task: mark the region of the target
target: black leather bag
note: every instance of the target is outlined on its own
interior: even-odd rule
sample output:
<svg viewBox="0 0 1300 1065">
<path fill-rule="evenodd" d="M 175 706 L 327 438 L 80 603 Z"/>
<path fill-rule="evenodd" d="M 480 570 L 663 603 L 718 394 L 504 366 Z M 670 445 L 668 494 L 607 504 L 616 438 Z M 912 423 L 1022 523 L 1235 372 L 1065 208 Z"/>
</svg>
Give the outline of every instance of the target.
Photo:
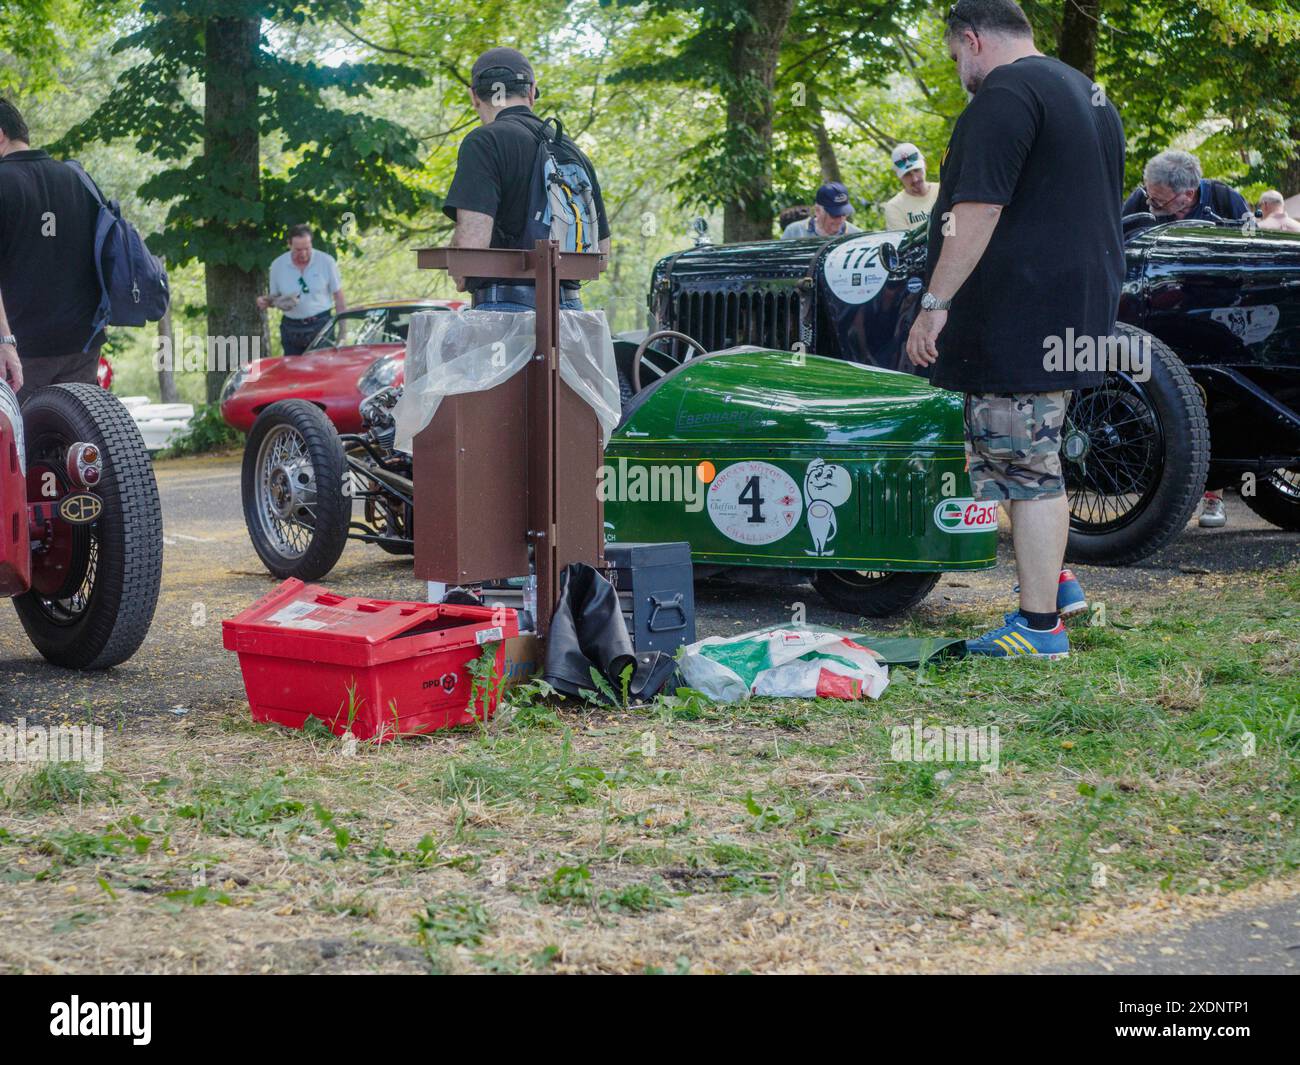
<svg viewBox="0 0 1300 1065">
<path fill-rule="evenodd" d="M 658 651 L 636 655 L 626 627 L 618 594 L 612 584 L 591 565 L 576 563 L 565 567 L 561 575 L 558 599 L 547 634 L 543 679 L 559 692 L 573 697 L 599 689 L 592 677 L 593 668 L 607 682 L 618 697 L 622 698 L 623 674 L 631 665 L 632 673 L 627 695 L 637 699 L 651 699 L 675 672 L 675 659 Z"/>
</svg>

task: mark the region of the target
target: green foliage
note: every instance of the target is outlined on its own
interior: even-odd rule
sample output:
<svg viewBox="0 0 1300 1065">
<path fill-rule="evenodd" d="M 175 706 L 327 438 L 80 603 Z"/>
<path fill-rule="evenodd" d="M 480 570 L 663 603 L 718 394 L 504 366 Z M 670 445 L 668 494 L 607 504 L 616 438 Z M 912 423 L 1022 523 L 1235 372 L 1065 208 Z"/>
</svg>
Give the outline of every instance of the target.
<svg viewBox="0 0 1300 1065">
<path fill-rule="evenodd" d="M 263 265 L 282 250 L 286 227 L 307 220 L 323 233 L 342 233 L 348 218 L 359 227 L 388 224 L 428 203 L 428 196 L 404 176 L 420 166 L 418 143 L 402 126 L 340 105 L 378 90 L 413 89 L 425 83 L 424 75 L 413 67 L 384 62 L 323 64 L 314 58 L 290 55 L 271 31 L 354 23 L 362 11 L 360 0 L 146 0 L 141 9 L 144 25 L 118 40 L 114 52 L 142 52 L 148 57 L 130 68 L 91 116 L 74 126 L 54 148 L 69 153 L 94 140 L 133 138 L 137 149 L 167 164 L 139 188 L 145 201 L 170 204 L 163 230 L 149 243 L 171 263 L 228 264 L 247 271 Z M 256 35 L 254 68 L 246 73 L 210 62 L 209 49 L 215 27 L 245 20 Z M 228 141 L 250 130 L 281 160 L 279 169 L 254 161 L 255 182 L 249 186 Z M 207 83 L 207 118 L 193 96 L 195 83 Z"/>
<path fill-rule="evenodd" d="M 167 449 L 168 456 L 197 455 L 242 446 L 244 434 L 227 424 L 221 416 L 219 404 L 212 403 L 196 405 L 193 417 L 187 428 L 176 436 Z"/>
<path fill-rule="evenodd" d="M 56 808 L 67 803 L 95 801 L 111 793 L 111 779 L 102 773 L 88 774 L 83 765 L 77 762 L 50 762 L 20 776 L 10 804 L 33 811 Z"/>
</svg>

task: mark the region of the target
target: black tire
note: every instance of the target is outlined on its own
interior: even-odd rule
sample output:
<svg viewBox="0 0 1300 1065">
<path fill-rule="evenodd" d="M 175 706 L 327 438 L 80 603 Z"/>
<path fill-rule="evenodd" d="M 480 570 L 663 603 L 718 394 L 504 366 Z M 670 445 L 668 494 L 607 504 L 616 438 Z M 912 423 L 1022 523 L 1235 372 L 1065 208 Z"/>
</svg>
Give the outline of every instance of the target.
<svg viewBox="0 0 1300 1065">
<path fill-rule="evenodd" d="M 1280 469 L 1256 479 L 1253 495 L 1242 491 L 1242 499 L 1256 514 L 1273 525 L 1288 531 L 1300 531 L 1300 469 Z"/>
<path fill-rule="evenodd" d="M 1077 563 L 1129 565 L 1164 547 L 1183 531 L 1203 493 L 1210 457 L 1209 425 L 1199 390 L 1184 364 L 1166 344 L 1134 327 L 1117 322 L 1115 332 L 1136 342 L 1149 337 L 1151 352 L 1149 380 L 1137 383 L 1128 373 L 1109 372 L 1102 387 L 1077 391 L 1072 398 L 1062 441 L 1062 460 L 1071 515 L 1066 560 Z"/>
<path fill-rule="evenodd" d="M 70 669 L 105 669 L 122 663 L 137 651 L 147 635 L 156 608 L 161 579 L 163 551 L 161 506 L 152 467 L 137 425 L 119 401 L 97 385 L 65 384 L 41 389 L 28 397 L 22 408 L 29 470 L 37 462 L 47 462 L 65 492 L 71 488 L 61 457 L 72 443 L 84 442 L 98 445 L 103 457 L 102 477 L 92 490 L 102 503 L 102 511 L 92 525 L 78 527 L 73 548 L 76 589 L 65 586 L 48 598 L 33 590 L 13 600 L 22 624 L 36 648 L 50 662 Z"/>
<path fill-rule="evenodd" d="M 829 569 L 811 571 L 812 584 L 819 594 L 836 608 L 865 617 L 886 617 L 909 610 L 925 598 L 938 582 L 942 574 L 929 572 L 865 572 Z"/>
<path fill-rule="evenodd" d="M 353 499 L 343 488 L 347 468 L 343 446 L 330 420 L 316 405 L 303 400 L 285 400 L 271 405 L 259 415 L 249 434 L 244 453 L 241 481 L 245 521 L 254 547 L 266 568 L 277 578 L 295 577 L 307 581 L 321 579 L 333 569 L 347 542 Z"/>
</svg>

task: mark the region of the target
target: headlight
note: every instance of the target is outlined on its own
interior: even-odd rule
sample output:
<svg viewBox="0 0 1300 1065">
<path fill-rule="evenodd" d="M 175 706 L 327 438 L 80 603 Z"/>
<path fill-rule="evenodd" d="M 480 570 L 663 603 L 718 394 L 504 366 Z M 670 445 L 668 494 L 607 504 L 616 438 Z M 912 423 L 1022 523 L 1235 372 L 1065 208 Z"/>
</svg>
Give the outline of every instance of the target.
<svg viewBox="0 0 1300 1065">
<path fill-rule="evenodd" d="M 223 405 L 232 398 L 249 376 L 249 366 L 245 365 L 237 369 L 229 375 L 221 391 L 219 398 L 219 405 Z"/>
<path fill-rule="evenodd" d="M 396 354 L 390 354 L 376 359 L 357 381 L 357 387 L 363 396 L 369 396 L 394 383 L 403 363 L 403 357 Z"/>
</svg>

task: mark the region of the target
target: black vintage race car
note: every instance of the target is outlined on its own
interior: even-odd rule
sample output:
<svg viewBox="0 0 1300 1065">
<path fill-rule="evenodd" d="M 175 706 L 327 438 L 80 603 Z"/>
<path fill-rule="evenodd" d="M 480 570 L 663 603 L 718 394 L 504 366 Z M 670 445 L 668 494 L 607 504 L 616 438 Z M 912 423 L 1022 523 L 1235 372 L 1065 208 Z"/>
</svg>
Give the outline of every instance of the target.
<svg viewBox="0 0 1300 1065">
<path fill-rule="evenodd" d="M 1110 371 L 1104 386 L 1074 394 L 1062 445 L 1072 517 L 1068 557 L 1079 562 L 1131 564 L 1168 543 L 1184 528 L 1205 488 L 1239 487 L 1244 501 L 1266 520 L 1287 530 L 1300 530 L 1300 236 L 1207 222 L 1158 223 L 1150 214 L 1125 218 L 1127 269 L 1116 333 L 1140 342 L 1150 335 L 1149 372 Z M 667 256 L 656 265 L 649 294 L 650 330 L 675 330 L 709 352 L 743 344 L 815 353 L 910 372 L 904 343 L 919 306 L 926 266 L 925 230 L 697 248 Z M 634 343 L 616 345 L 625 393 L 635 393 L 691 354 L 686 341 L 663 337 L 636 358 Z"/>
</svg>

